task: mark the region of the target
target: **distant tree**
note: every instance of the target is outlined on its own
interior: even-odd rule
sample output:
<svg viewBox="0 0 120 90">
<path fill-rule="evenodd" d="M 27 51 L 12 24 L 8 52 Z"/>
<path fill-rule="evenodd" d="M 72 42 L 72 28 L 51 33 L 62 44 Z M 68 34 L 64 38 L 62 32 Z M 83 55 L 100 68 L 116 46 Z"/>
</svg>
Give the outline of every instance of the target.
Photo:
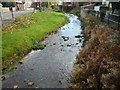
<svg viewBox="0 0 120 90">
<path fill-rule="evenodd" d="M 84 3 L 87 3 L 85 2 L 79 2 L 79 6 L 83 6 Z"/>
<path fill-rule="evenodd" d="M 94 2 L 96 6 L 102 5 L 102 2 Z"/>
<path fill-rule="evenodd" d="M 15 7 L 15 2 L 2 2 L 3 7 L 11 7 L 9 6 Z"/>
<path fill-rule="evenodd" d="M 41 6 L 44 7 L 48 7 L 48 2 L 42 2 Z"/>
<path fill-rule="evenodd" d="M 112 6 L 112 13 L 114 13 L 115 9 L 118 10 L 120 10 L 120 1 L 118 2 L 111 2 Z"/>
</svg>

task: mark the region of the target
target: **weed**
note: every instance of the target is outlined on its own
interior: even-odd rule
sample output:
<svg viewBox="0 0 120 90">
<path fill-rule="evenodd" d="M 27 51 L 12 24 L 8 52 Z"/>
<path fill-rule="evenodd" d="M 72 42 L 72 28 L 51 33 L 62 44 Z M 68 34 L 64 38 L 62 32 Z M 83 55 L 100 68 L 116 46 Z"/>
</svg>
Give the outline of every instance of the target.
<svg viewBox="0 0 120 90">
<path fill-rule="evenodd" d="M 40 50 L 38 49 L 43 50 L 46 46 L 46 44 L 43 44 L 39 42 L 35 41 L 32 46 L 31 48 L 34 50 Z"/>
</svg>

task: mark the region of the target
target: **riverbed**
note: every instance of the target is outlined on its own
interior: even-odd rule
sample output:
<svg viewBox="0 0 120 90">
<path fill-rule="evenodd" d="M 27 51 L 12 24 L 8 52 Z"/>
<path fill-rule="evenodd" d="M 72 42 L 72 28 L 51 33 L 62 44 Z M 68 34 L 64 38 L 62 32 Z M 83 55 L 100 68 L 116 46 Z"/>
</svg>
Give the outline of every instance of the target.
<svg viewBox="0 0 120 90">
<path fill-rule="evenodd" d="M 82 32 L 81 26 L 81 22 L 79 21 L 77 16 L 70 14 L 66 14 L 67 17 L 69 21 L 62 27 L 58 29 L 58 33 L 54 34 L 52 34 L 41 43 L 43 43 L 47 44 L 46 48 L 42 50 L 32 50 L 27 56 L 23 58 L 23 64 L 18 65 L 15 70 L 12 71 L 6 74 L 6 78 L 3 82 L 3 88 L 13 88 L 15 85 L 19 87 L 20 88 L 68 88 L 71 76 L 71 72 L 73 68 L 73 66 L 75 62 L 77 53 L 82 49 L 82 47 L 84 39 Z M 31 82 L 32 82 L 32 86 L 27 84 Z M 75 37 L 79 35 L 82 37 L 77 38 Z"/>
</svg>

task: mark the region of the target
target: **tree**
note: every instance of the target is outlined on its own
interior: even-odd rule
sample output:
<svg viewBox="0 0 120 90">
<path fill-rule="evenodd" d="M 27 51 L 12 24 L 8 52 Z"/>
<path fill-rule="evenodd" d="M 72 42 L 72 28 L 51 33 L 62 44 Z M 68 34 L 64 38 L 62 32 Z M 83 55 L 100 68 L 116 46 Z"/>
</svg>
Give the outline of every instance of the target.
<svg viewBox="0 0 120 90">
<path fill-rule="evenodd" d="M 3 7 L 11 7 L 9 6 L 15 7 L 15 2 L 2 2 Z"/>
<path fill-rule="evenodd" d="M 112 13 L 114 13 L 115 9 L 118 10 L 120 10 L 120 1 L 118 2 L 111 2 L 112 6 Z"/>
</svg>

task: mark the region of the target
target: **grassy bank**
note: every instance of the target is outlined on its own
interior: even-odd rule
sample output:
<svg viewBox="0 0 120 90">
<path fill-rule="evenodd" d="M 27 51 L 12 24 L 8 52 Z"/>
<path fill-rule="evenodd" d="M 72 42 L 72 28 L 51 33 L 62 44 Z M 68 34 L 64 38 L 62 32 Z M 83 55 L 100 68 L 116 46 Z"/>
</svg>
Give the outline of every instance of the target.
<svg viewBox="0 0 120 90">
<path fill-rule="evenodd" d="M 3 71 L 7 71 L 12 68 L 10 67 L 13 66 L 17 61 L 18 63 L 20 57 L 23 56 L 31 50 L 31 47 L 35 41 L 39 41 L 43 40 L 46 35 L 50 32 L 53 31 L 57 31 L 57 28 L 62 26 L 66 23 L 67 19 L 65 15 L 63 13 L 49 12 L 36 12 L 38 13 L 33 13 L 18 17 L 16 19 L 12 24 L 8 26 L 3 28 L 2 31 L 2 51 L 3 67 Z"/>
<path fill-rule="evenodd" d="M 87 17 L 83 19 L 84 24 L 85 26 L 84 31 L 86 38 L 86 43 L 84 47 L 79 53 L 77 56 L 77 64 L 74 65 L 74 69 L 72 73 L 73 77 L 73 79 L 71 85 L 74 88 L 110 88 L 114 88 L 119 89 L 120 83 L 120 62 L 120 31 L 117 30 L 114 26 L 110 25 L 109 26 L 105 23 L 104 22 L 100 22 L 95 16 L 89 15 Z"/>
</svg>

